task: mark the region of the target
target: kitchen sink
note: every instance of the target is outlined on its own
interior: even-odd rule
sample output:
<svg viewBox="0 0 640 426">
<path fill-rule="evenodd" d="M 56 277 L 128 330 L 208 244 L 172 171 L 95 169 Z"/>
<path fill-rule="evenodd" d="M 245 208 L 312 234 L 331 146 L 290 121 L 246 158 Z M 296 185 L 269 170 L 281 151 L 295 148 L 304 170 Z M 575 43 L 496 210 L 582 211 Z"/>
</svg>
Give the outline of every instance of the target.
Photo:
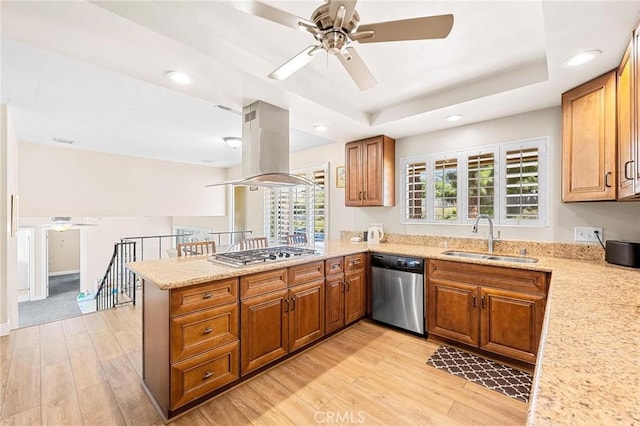
<svg viewBox="0 0 640 426">
<path fill-rule="evenodd" d="M 478 253 L 457 251 L 446 251 L 442 253 L 443 255 L 460 257 L 469 258 L 491 260 L 505 262 L 528 263 L 535 263 L 539 260 L 532 258 L 526 257 L 522 257 L 503 255 L 499 255 Z"/>
</svg>

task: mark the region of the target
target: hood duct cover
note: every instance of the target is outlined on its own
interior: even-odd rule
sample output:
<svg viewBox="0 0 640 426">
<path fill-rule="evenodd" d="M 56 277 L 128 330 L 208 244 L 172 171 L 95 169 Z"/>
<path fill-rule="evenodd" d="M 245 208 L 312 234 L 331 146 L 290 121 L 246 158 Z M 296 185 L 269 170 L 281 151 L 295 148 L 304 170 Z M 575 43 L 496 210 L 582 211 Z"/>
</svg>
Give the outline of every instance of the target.
<svg viewBox="0 0 640 426">
<path fill-rule="evenodd" d="M 289 112 L 285 110 L 261 101 L 257 101 L 243 108 L 242 151 L 242 179 L 217 183 L 207 186 L 218 186 L 227 184 L 249 186 L 276 187 L 303 185 L 315 185 L 312 181 L 300 176 L 289 174 Z"/>
</svg>

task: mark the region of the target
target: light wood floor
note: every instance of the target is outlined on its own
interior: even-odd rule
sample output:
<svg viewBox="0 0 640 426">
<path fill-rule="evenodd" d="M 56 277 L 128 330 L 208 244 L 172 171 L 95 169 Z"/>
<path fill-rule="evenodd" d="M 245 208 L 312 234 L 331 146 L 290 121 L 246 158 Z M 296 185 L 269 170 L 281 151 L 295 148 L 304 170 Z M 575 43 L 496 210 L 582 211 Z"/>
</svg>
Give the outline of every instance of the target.
<svg viewBox="0 0 640 426">
<path fill-rule="evenodd" d="M 203 405 L 174 421 L 174 425 L 258 424 L 263 425 L 353 424 L 412 425 L 520 425 L 525 424 L 527 405 L 426 365 L 426 361 L 437 346 L 422 339 L 394 331 L 366 321 L 360 323 Z M 18 330 L 0 339 L 0 420 L 2 425 L 162 425 L 141 385 L 141 308 L 126 307 Z"/>
</svg>

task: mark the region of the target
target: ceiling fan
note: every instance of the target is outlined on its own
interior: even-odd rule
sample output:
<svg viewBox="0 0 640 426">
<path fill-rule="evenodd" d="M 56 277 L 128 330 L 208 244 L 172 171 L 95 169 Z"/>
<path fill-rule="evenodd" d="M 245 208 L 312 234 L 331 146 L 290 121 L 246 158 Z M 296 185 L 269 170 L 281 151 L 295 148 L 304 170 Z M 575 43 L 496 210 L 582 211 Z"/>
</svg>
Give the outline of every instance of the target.
<svg viewBox="0 0 640 426">
<path fill-rule="evenodd" d="M 80 226 L 98 226 L 97 223 L 88 223 L 86 217 L 82 223 L 75 223 L 71 221 L 71 217 L 63 217 L 57 216 L 55 217 L 51 217 L 51 224 L 45 225 L 45 227 L 53 230 L 60 231 L 64 231 Z"/>
<path fill-rule="evenodd" d="M 285 79 L 312 61 L 316 54 L 323 50 L 337 57 L 361 91 L 375 87 L 377 82 L 360 56 L 351 45 L 352 42 L 367 43 L 446 38 L 451 31 L 454 19 L 452 14 L 433 16 L 359 25 L 360 17 L 355 8 L 356 0 L 327 0 L 312 13 L 310 21 L 299 17 L 256 0 L 237 5 L 238 9 L 262 18 L 290 27 L 303 30 L 313 35 L 319 44 L 309 46 L 272 72 L 268 77 L 279 80 Z"/>
</svg>

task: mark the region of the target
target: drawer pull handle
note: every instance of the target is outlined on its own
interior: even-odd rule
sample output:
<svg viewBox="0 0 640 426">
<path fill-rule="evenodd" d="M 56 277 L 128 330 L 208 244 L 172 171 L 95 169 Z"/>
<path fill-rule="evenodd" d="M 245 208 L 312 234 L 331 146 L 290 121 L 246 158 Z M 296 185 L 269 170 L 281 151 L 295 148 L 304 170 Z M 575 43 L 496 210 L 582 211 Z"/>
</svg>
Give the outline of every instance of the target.
<svg viewBox="0 0 640 426">
<path fill-rule="evenodd" d="M 350 282 L 348 279 L 345 283 L 345 290 L 348 291 L 349 291 L 350 287 Z"/>
<path fill-rule="evenodd" d="M 361 259 L 358 259 L 350 261 L 350 264 L 353 265 L 359 264 L 361 261 Z"/>
<path fill-rule="evenodd" d="M 476 299 L 476 295 L 473 295 L 473 306 L 474 308 L 477 307 Z"/>
<path fill-rule="evenodd" d="M 367 199 L 366 196 L 366 191 L 363 191 L 363 199 L 366 200 Z"/>
<path fill-rule="evenodd" d="M 610 188 L 611 186 L 611 184 L 609 182 L 609 177 L 610 177 L 612 173 L 611 172 L 607 172 L 605 175 L 605 187 Z"/>
<path fill-rule="evenodd" d="M 208 327 L 204 329 L 202 334 L 205 335 L 211 333 L 213 331 L 212 328 Z"/>
<path fill-rule="evenodd" d="M 339 265 L 337 264 L 333 264 L 331 267 L 331 269 L 335 269 L 339 267 Z"/>
<path fill-rule="evenodd" d="M 206 380 L 210 378 L 215 374 L 210 371 L 207 371 L 204 373 L 203 380 Z"/>
<path fill-rule="evenodd" d="M 340 282 L 341 290 L 342 293 L 346 292 L 345 291 L 345 282 Z"/>
<path fill-rule="evenodd" d="M 285 304 L 285 312 L 289 312 L 289 300 L 287 299 L 284 300 Z"/>
<path fill-rule="evenodd" d="M 485 297 L 483 296 L 481 299 L 481 305 L 482 309 L 485 309 L 486 307 L 485 301 Z"/>
<path fill-rule="evenodd" d="M 628 166 L 633 164 L 634 162 L 634 160 L 629 160 L 631 161 L 627 161 L 624 166 L 624 175 L 626 180 L 630 180 L 633 179 L 633 174 L 631 173 L 630 175 L 628 172 Z"/>
<path fill-rule="evenodd" d="M 202 297 L 204 299 L 208 299 L 212 297 L 213 296 L 212 293 L 208 292 L 206 293 L 204 293 Z"/>
</svg>

